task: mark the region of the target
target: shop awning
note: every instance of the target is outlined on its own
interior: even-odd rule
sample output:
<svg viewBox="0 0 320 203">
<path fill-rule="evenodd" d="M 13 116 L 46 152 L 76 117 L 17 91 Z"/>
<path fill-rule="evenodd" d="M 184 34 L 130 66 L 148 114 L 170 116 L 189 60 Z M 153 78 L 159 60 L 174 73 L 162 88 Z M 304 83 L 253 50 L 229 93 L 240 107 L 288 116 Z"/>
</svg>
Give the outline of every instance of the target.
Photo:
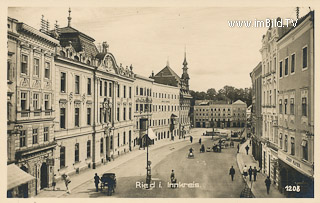
<svg viewBox="0 0 320 203">
<path fill-rule="evenodd" d="M 7 166 L 7 190 L 9 190 L 18 186 L 22 184 L 24 184 L 36 178 L 20 169 L 19 167 L 14 164 L 11 164 Z"/>
<path fill-rule="evenodd" d="M 152 141 L 152 139 L 156 139 L 157 138 L 155 134 L 151 128 L 149 128 L 148 131 L 148 136 Z"/>
</svg>

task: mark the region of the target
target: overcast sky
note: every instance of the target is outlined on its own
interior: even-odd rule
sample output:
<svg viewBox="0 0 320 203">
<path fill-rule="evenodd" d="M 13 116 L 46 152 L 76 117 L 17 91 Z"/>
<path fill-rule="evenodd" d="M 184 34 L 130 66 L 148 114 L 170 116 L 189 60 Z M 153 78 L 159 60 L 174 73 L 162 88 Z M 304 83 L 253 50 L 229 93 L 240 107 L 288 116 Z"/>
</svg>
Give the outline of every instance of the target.
<svg viewBox="0 0 320 203">
<path fill-rule="evenodd" d="M 205 91 L 210 88 L 219 89 L 225 85 L 229 85 L 239 88 L 251 87 L 251 80 L 249 74 L 262 58 L 260 52 L 262 35 L 266 32 L 268 28 L 229 28 L 228 20 L 256 20 L 274 19 L 278 17 L 296 19 L 295 7 L 285 8 L 216 8 L 212 7 L 206 8 L 130 8 L 97 8 L 71 7 L 71 26 L 95 39 L 97 44 L 107 40 L 109 47 L 109 51 L 116 57 L 117 63 L 121 63 L 125 66 L 132 64 L 134 73 L 150 77 L 152 70 L 156 73 L 165 67 L 168 59 L 171 68 L 181 77 L 185 46 L 186 48 L 190 80 L 190 89 L 198 91 Z M 43 14 L 45 19 L 49 20 L 51 28 L 57 19 L 60 28 L 67 26 L 68 8 L 63 6 L 56 8 L 9 8 L 8 15 L 33 27 L 39 29 L 41 16 Z M 307 8 L 300 8 L 300 16 L 304 15 L 310 10 Z"/>
</svg>

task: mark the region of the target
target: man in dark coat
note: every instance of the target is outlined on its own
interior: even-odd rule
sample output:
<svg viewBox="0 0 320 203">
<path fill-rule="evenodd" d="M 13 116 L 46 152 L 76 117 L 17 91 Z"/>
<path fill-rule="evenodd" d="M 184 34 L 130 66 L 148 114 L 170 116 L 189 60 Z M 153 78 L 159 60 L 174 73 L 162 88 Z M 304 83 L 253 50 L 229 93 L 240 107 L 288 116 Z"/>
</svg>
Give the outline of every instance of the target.
<svg viewBox="0 0 320 203">
<path fill-rule="evenodd" d="M 97 174 L 96 172 L 94 178 L 94 179 L 96 190 L 97 193 L 98 191 L 99 186 L 100 178 Z"/>
<path fill-rule="evenodd" d="M 239 153 L 239 144 L 238 142 L 237 149 L 237 153 Z"/>
<path fill-rule="evenodd" d="M 248 154 L 249 148 L 248 144 L 245 148 L 246 150 L 247 156 Z"/>
<path fill-rule="evenodd" d="M 251 167 L 251 165 L 248 170 L 249 178 L 250 182 L 252 180 L 252 176 L 253 170 Z"/>
<path fill-rule="evenodd" d="M 235 170 L 232 165 L 229 171 L 229 175 L 231 175 L 231 177 L 232 181 L 233 181 L 235 173 Z"/>
<path fill-rule="evenodd" d="M 270 187 L 271 183 L 270 177 L 268 176 L 265 181 L 266 186 L 267 190 L 267 194 L 269 194 Z"/>
<path fill-rule="evenodd" d="M 190 141 L 192 144 L 193 139 L 192 135 L 191 137 L 190 135 Z"/>
<path fill-rule="evenodd" d="M 254 181 L 256 181 L 256 178 L 258 170 L 257 170 L 255 166 L 253 170 Z"/>
</svg>

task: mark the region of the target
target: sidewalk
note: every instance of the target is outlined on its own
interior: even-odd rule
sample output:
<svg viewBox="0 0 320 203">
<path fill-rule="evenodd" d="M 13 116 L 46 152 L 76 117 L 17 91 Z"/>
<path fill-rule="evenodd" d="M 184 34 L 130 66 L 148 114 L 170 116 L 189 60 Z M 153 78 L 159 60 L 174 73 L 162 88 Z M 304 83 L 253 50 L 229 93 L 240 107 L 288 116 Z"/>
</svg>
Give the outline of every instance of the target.
<svg viewBox="0 0 320 203">
<path fill-rule="evenodd" d="M 265 182 L 264 182 L 267 176 L 259 172 L 258 172 L 256 181 L 251 181 L 250 183 L 248 175 L 246 182 L 249 188 L 251 188 L 252 192 L 256 198 L 285 198 L 285 196 L 278 191 L 274 184 L 271 184 L 270 190 L 268 195 L 267 192 Z M 255 165 L 255 167 L 259 170 L 259 165 L 257 161 L 255 161 L 252 155 L 252 146 L 250 146 L 250 140 L 248 140 L 240 146 L 240 149 L 238 154 L 237 155 L 237 162 L 241 173 L 243 173 L 243 168 L 245 164 L 249 170 L 250 165 L 253 169 Z M 247 156 L 245 148 L 248 145 L 250 148 Z M 253 174 L 252 176 L 252 180 L 253 180 Z"/>
<path fill-rule="evenodd" d="M 72 192 L 73 189 L 86 182 L 90 180 L 92 180 L 92 185 L 93 183 L 93 178 L 96 172 L 99 176 L 100 176 L 107 171 L 111 170 L 128 161 L 142 154 L 146 154 L 146 150 L 141 149 L 139 150 L 135 150 L 121 156 L 117 158 L 113 161 L 106 164 L 105 165 L 103 164 L 99 166 L 95 169 L 88 169 L 81 171 L 80 170 L 80 174 L 76 174 L 70 175 L 71 182 L 69 185 L 69 189 Z M 60 197 L 64 195 L 66 192 L 66 187 L 64 181 L 60 180 L 58 180 L 56 184 L 55 190 L 54 192 L 52 187 L 47 188 L 43 190 L 37 195 L 34 197 L 37 198 Z M 153 150 L 169 144 L 181 142 L 185 141 L 188 142 L 189 135 L 186 135 L 186 139 L 179 139 L 177 136 L 174 141 L 169 140 L 162 140 L 157 142 L 153 145 L 149 146 L 149 150 Z"/>
</svg>

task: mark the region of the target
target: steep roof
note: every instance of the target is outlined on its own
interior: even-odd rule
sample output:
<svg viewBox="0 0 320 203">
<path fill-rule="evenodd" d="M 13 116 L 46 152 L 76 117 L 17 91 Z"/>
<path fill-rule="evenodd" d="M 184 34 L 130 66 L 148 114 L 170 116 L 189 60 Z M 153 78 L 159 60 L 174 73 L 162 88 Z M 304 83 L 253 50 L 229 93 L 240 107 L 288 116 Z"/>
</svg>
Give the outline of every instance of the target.
<svg viewBox="0 0 320 203">
<path fill-rule="evenodd" d="M 77 52 L 83 51 L 88 54 L 91 55 L 95 56 L 98 54 L 98 50 L 93 42 L 95 41 L 94 39 L 87 35 L 83 33 L 72 27 L 65 27 L 63 28 L 58 28 L 57 31 L 60 34 L 59 39 L 61 46 L 64 47 L 69 45 L 69 41 L 73 42 L 72 43 L 72 45 Z"/>
<path fill-rule="evenodd" d="M 180 82 L 180 78 L 167 64 L 167 66 L 162 69 L 162 70 L 152 77 L 151 78 L 155 80 L 156 84 L 157 83 L 168 85 L 174 86 L 178 87 Z"/>
</svg>

